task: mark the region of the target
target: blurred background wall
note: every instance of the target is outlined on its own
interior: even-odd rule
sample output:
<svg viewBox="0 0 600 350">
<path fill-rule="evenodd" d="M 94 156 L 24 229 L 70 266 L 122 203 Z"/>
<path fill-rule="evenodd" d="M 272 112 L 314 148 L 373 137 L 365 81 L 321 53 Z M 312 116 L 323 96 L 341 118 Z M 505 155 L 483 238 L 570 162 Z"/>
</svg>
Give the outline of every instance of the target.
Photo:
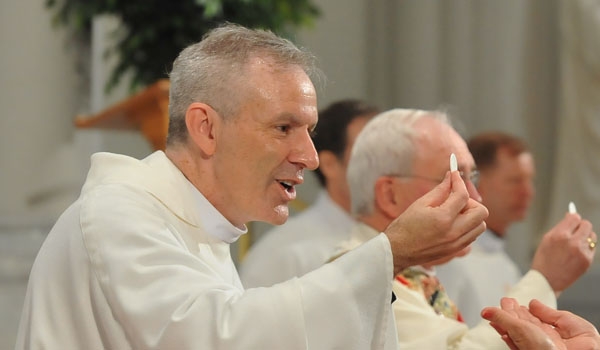
<svg viewBox="0 0 600 350">
<path fill-rule="evenodd" d="M 596 155 L 600 146 L 600 1 L 568 0 L 443 1 L 427 0 L 392 1 L 374 0 L 316 0 L 322 12 L 314 28 L 300 31 L 295 41 L 315 52 L 328 79 L 319 96 L 320 107 L 340 98 L 355 97 L 365 99 L 382 107 L 445 108 L 454 116 L 456 126 L 466 137 L 479 131 L 496 129 L 511 132 L 526 139 L 535 154 L 538 173 L 536 186 L 537 196 L 528 219 L 513 229 L 509 236 L 509 253 L 526 269 L 541 234 L 563 216 L 569 201 L 574 201 L 580 213 L 600 228 L 600 158 Z M 131 132 L 77 130 L 72 126 L 75 115 L 97 112 L 127 96 L 127 88 L 120 87 L 107 96 L 102 90 L 110 64 L 102 59 L 102 51 L 108 40 L 106 33 L 117 24 L 113 19 L 103 19 L 96 24 L 94 45 L 90 48 L 78 47 L 68 32 L 51 26 L 51 16 L 41 1 L 3 0 L 0 4 L 0 263 L 0 349 L 12 348 L 29 270 L 37 249 L 58 215 L 77 197 L 89 163 L 89 155 L 96 151 L 113 151 L 141 158 L 153 151 L 140 134 Z M 561 297 L 558 305 L 577 312 L 600 325 L 600 272 L 597 264 L 585 277 Z M 311 177 L 298 191 L 303 202 L 310 203 L 314 197 L 316 182 Z M 252 228 L 259 234 L 267 225 L 257 225 Z"/>
</svg>

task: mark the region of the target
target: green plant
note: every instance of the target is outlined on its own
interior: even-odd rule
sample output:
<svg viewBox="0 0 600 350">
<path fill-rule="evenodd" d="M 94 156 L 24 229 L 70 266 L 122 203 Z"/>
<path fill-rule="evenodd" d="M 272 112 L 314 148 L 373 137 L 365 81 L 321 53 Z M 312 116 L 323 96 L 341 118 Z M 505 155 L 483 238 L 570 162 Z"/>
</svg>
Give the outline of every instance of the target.
<svg viewBox="0 0 600 350">
<path fill-rule="evenodd" d="M 316 5 L 310 0 L 78 0 L 46 0 L 46 6 L 54 11 L 54 22 L 59 25 L 73 26 L 78 34 L 82 34 L 83 38 L 89 38 L 92 18 L 97 15 L 108 14 L 119 16 L 124 28 L 115 33 L 115 45 L 107 50 L 106 55 L 118 55 L 117 63 L 107 83 L 106 89 L 109 90 L 117 84 L 126 72 L 132 71 L 131 88 L 148 85 L 161 78 L 166 78 L 172 63 L 182 48 L 201 39 L 202 35 L 210 29 L 223 22 L 230 22 L 254 28 L 269 29 L 281 35 L 289 37 L 295 28 L 312 24 L 320 13 Z"/>
</svg>

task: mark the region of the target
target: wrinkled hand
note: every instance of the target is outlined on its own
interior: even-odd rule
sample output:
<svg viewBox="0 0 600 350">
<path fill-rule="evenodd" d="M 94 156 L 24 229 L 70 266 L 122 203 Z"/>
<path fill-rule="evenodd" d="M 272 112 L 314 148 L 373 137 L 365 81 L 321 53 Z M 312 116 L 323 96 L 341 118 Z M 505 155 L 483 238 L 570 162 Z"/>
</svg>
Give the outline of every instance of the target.
<svg viewBox="0 0 600 350">
<path fill-rule="evenodd" d="M 519 305 L 515 299 L 504 297 L 501 301 L 501 308 L 491 307 L 482 309 L 482 317 L 490 321 L 490 325 L 496 329 L 510 348 L 514 350 L 543 349 L 600 349 L 600 335 L 592 324 L 580 317 L 566 311 L 557 311 L 536 300 L 532 300 L 529 305 L 529 309 Z"/>
<path fill-rule="evenodd" d="M 465 185 L 458 172 L 447 173 L 443 181 L 431 191 L 416 201 L 410 206 L 386 228 L 385 233 L 390 241 L 394 258 L 394 269 L 396 274 L 410 266 L 422 264 L 455 254 L 475 240 L 485 229 L 484 219 L 489 215 L 486 208 L 478 202 L 470 198 Z"/>
<path fill-rule="evenodd" d="M 583 219 L 577 214 L 569 214 L 568 212 L 560 222 L 544 235 L 536 251 L 531 268 L 538 271 L 543 274 L 557 295 L 568 287 L 578 279 L 590 267 L 595 253 L 595 249 L 590 249 L 588 239 L 589 238 L 596 242 L 597 236 L 593 231 L 592 224 L 588 221 Z"/>
</svg>

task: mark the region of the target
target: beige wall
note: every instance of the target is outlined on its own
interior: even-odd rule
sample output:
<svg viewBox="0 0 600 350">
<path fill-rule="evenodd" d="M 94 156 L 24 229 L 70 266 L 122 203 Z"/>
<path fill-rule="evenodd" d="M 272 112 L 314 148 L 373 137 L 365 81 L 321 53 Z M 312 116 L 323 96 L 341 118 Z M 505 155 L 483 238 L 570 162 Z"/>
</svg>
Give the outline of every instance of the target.
<svg viewBox="0 0 600 350">
<path fill-rule="evenodd" d="M 66 49 L 71 45 L 64 32 L 55 30 L 51 26 L 49 17 L 40 1 L 3 0 L 0 4 L 0 94 L 0 191 L 0 223 L 5 222 L 8 217 L 23 217 L 27 212 L 27 202 L 32 188 L 39 177 L 40 166 L 51 153 L 72 137 L 71 119 L 78 109 L 78 79 L 74 69 L 75 61 L 74 52 L 68 53 Z"/>
</svg>

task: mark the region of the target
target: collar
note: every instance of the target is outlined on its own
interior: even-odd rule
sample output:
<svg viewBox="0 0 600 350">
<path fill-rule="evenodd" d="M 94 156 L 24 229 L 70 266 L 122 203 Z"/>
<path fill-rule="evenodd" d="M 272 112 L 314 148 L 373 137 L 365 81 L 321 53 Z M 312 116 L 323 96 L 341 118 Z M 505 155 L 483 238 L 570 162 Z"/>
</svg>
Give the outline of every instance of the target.
<svg viewBox="0 0 600 350">
<path fill-rule="evenodd" d="M 157 151 L 140 161 L 132 157 L 104 152 L 94 153 L 91 158 L 91 167 L 81 193 L 89 191 L 99 185 L 117 183 L 135 186 L 148 192 L 179 218 L 193 227 L 202 227 L 212 236 L 226 242 L 231 243 L 238 239 L 241 234 L 247 233 L 247 228 L 239 229 L 234 226 L 187 180 L 183 174 L 162 151 Z"/>
</svg>

